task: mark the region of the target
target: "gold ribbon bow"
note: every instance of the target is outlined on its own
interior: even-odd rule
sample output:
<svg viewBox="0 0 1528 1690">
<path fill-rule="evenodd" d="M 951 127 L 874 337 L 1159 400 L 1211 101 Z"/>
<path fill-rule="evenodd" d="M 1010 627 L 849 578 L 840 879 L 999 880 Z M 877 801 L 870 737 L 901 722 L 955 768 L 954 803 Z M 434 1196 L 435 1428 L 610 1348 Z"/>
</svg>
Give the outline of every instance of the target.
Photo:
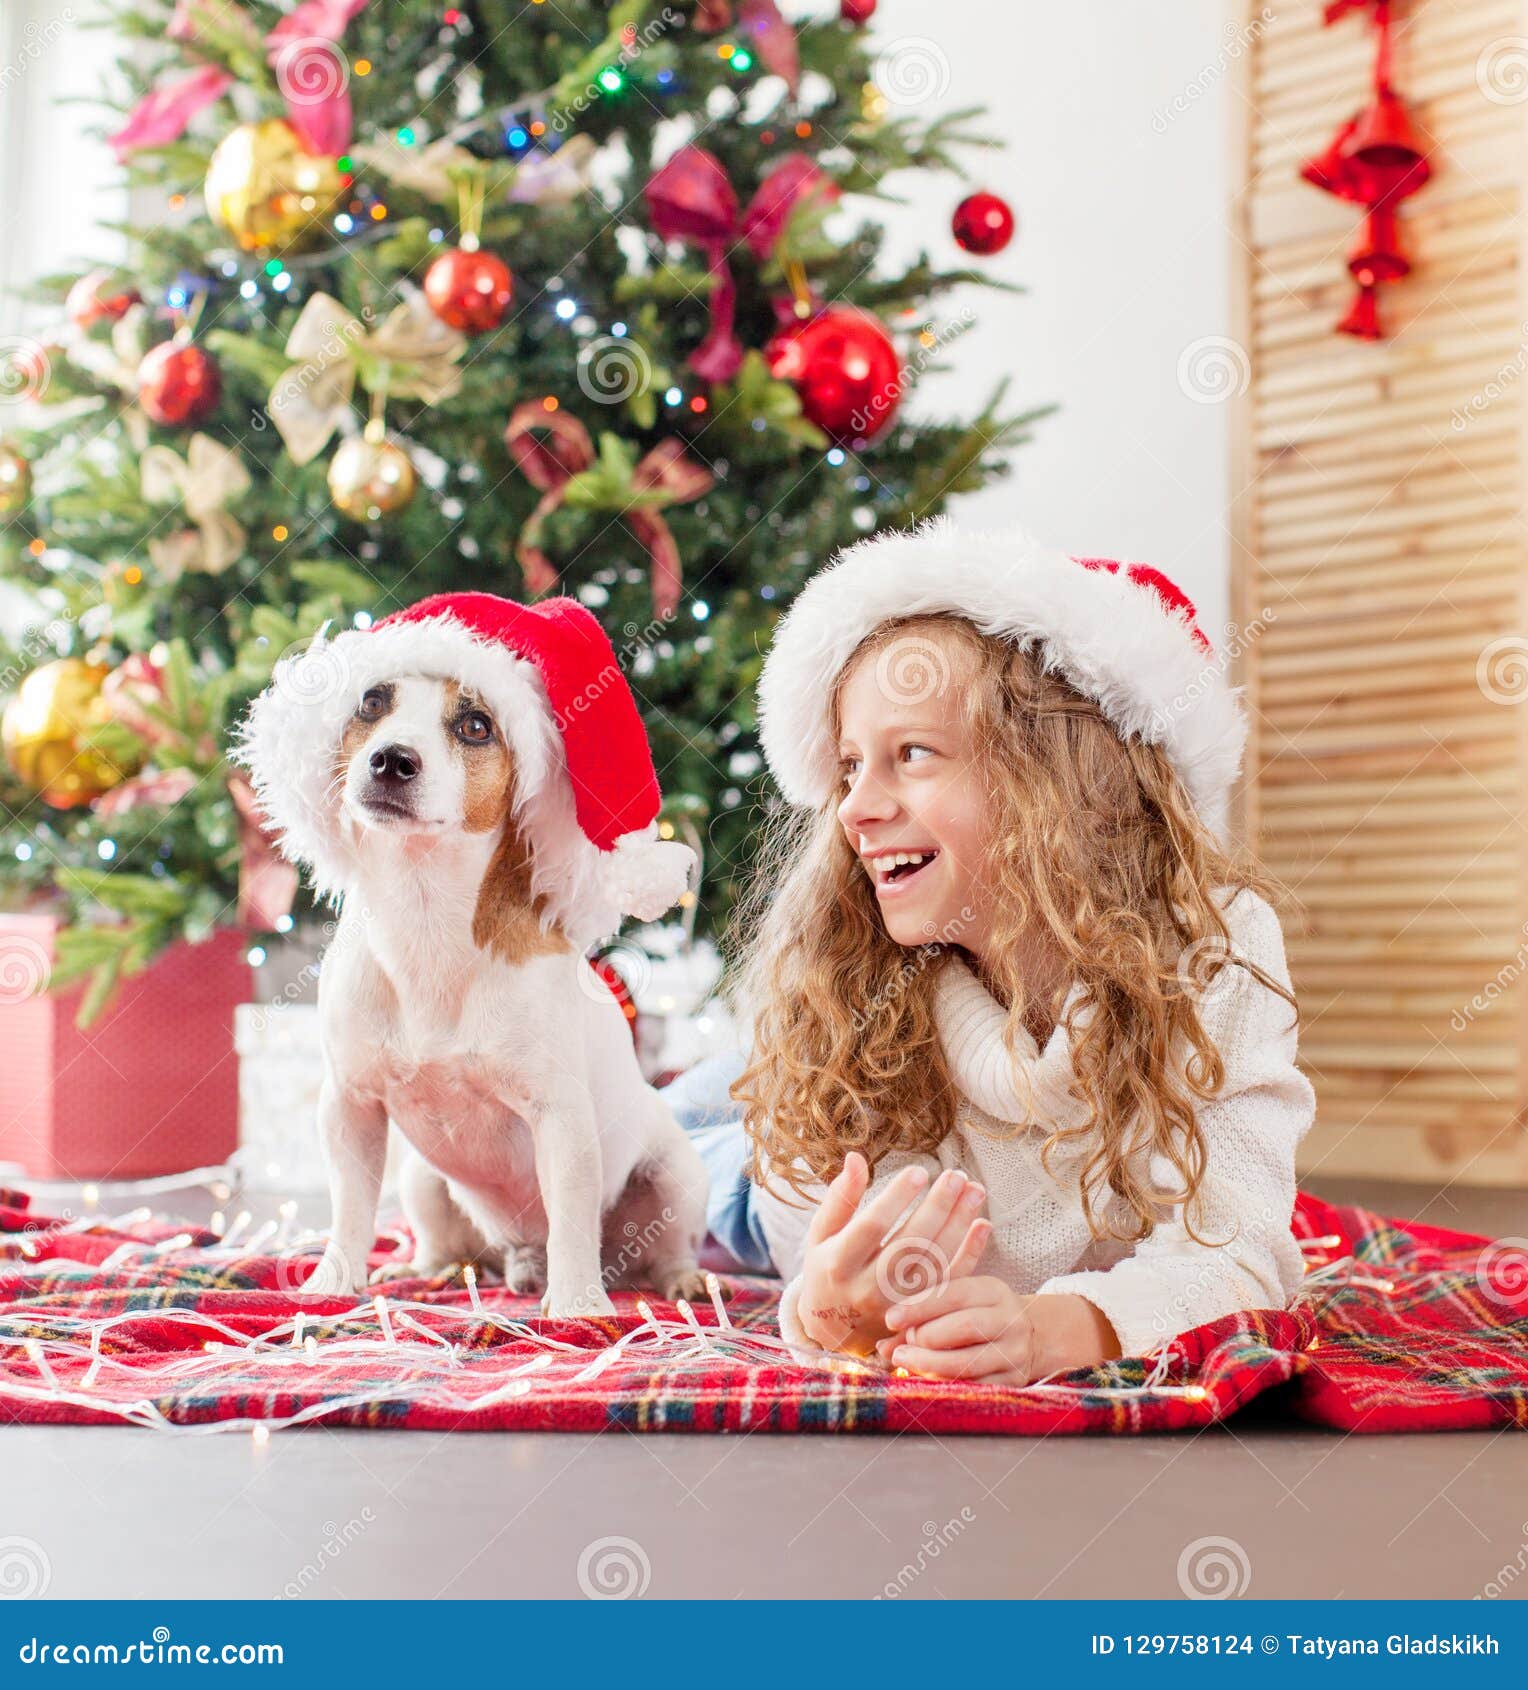
<svg viewBox="0 0 1528 1690">
<path fill-rule="evenodd" d="M 681 587 L 681 565 L 677 545 L 658 507 L 697 500 L 715 483 L 711 472 L 687 454 L 682 442 L 672 436 L 658 443 L 634 465 L 617 436 L 603 434 L 597 470 L 593 440 L 582 422 L 565 411 L 548 412 L 539 401 L 529 400 L 512 412 L 505 441 L 517 466 L 542 496 L 523 529 L 516 550 L 528 593 L 547 592 L 556 582 L 556 569 L 539 544 L 540 527 L 549 513 L 566 500 L 590 508 L 617 509 L 650 555 L 654 612 L 665 618 L 677 610 Z M 537 430 L 546 430 L 549 439 L 538 438 Z"/>
<path fill-rule="evenodd" d="M 149 541 L 148 550 L 158 570 L 170 580 L 189 570 L 215 575 L 227 569 L 241 554 L 247 536 L 244 527 L 223 507 L 247 493 L 251 485 L 250 476 L 236 452 L 199 432 L 192 435 L 184 459 L 167 445 L 151 445 L 139 460 L 143 499 L 154 505 L 180 505 L 195 528 Z"/>
<path fill-rule="evenodd" d="M 421 296 L 397 306 L 374 332 L 329 295 L 318 293 L 309 297 L 287 341 L 286 354 L 296 362 L 272 386 L 266 407 L 295 464 L 307 464 L 321 451 L 351 407 L 357 381 L 368 393 L 416 398 L 430 406 L 458 392 L 462 377 L 456 363 L 467 345 L 465 337 L 435 316 Z"/>
</svg>

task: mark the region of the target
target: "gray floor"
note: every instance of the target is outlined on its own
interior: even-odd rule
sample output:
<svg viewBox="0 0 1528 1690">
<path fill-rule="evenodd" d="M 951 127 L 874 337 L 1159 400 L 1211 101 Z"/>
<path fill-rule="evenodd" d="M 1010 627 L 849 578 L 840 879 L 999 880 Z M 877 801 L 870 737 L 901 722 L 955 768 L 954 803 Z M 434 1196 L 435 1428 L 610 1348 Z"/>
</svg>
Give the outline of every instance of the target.
<svg viewBox="0 0 1528 1690">
<path fill-rule="evenodd" d="M 588 1591 L 668 1596 L 1165 1597 L 1230 1590 L 1256 1597 L 1467 1597 L 1528 1593 L 1528 1438 L 1523 1433 L 1357 1436 L 1241 1423 L 1197 1434 L 1130 1439 L 856 1438 L 384 1433 L 303 1430 L 257 1445 L 244 1436 L 182 1438 L 118 1428 L 12 1428 L 3 1434 L 0 1539 L 28 1539 L 51 1597 L 311 1596 L 576 1596 Z M 1320 1195 L 1496 1236 L 1525 1233 L 1525 1194 L 1458 1190 L 1427 1204 L 1415 1188 L 1328 1183 Z"/>
</svg>

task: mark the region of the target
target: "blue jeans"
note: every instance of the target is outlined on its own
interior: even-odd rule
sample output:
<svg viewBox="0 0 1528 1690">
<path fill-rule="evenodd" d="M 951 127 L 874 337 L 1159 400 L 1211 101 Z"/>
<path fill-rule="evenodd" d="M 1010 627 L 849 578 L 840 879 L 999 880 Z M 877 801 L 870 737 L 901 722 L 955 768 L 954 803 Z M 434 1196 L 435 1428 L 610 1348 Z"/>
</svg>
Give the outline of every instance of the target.
<svg viewBox="0 0 1528 1690">
<path fill-rule="evenodd" d="M 747 1063 L 743 1051 L 725 1051 L 709 1057 L 675 1079 L 660 1092 L 700 1154 L 709 1178 L 707 1229 L 718 1244 L 729 1253 L 742 1271 L 769 1273 L 774 1269 L 754 1205 L 755 1188 L 746 1174 L 750 1148 L 736 1104 L 729 1097 L 728 1088 Z"/>
</svg>

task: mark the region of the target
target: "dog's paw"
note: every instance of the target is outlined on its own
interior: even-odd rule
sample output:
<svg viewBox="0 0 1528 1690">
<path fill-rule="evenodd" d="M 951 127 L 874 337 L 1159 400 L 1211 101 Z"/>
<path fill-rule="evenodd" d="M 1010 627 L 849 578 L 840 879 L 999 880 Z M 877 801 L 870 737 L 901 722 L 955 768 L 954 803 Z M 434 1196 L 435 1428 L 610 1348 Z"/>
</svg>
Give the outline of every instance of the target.
<svg viewBox="0 0 1528 1690">
<path fill-rule="evenodd" d="M 666 1300 L 709 1301 L 706 1274 L 694 1265 L 681 1263 L 658 1269 L 655 1274 L 655 1287 L 660 1297 Z"/>
<path fill-rule="evenodd" d="M 524 1245 L 511 1247 L 506 1250 L 503 1269 L 505 1287 L 516 1295 L 531 1295 L 543 1292 L 547 1284 L 547 1266 L 544 1246 Z"/>
<path fill-rule="evenodd" d="M 458 1272 L 461 1264 L 450 1262 L 438 1262 L 407 1260 L 390 1260 L 371 1271 L 368 1284 L 375 1285 L 402 1279 L 433 1279 Z"/>
<path fill-rule="evenodd" d="M 314 1270 L 298 1289 L 304 1293 L 317 1294 L 358 1294 L 365 1286 L 365 1267 L 363 1262 L 358 1270 L 332 1242 L 327 1248 Z"/>
<path fill-rule="evenodd" d="M 541 1312 L 545 1319 L 589 1318 L 614 1315 L 616 1311 L 608 1295 L 601 1289 L 592 1292 L 586 1291 L 576 1296 L 556 1298 L 549 1291 L 542 1297 Z"/>
</svg>

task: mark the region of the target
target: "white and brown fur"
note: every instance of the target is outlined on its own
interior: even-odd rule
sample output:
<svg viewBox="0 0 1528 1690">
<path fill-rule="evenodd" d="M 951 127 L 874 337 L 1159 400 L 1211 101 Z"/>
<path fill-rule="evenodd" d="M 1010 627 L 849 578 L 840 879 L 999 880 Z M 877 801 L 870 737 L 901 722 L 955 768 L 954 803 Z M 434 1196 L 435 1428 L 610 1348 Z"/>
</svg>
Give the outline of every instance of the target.
<svg viewBox="0 0 1528 1690">
<path fill-rule="evenodd" d="M 366 1282 L 390 1120 L 409 1145 L 400 1192 L 416 1245 L 411 1261 L 380 1272 L 427 1276 L 467 1260 L 500 1269 L 514 1291 L 540 1291 L 552 1316 L 606 1314 L 613 1285 L 639 1283 L 665 1297 L 694 1296 L 704 1289 L 695 1254 L 704 1229 L 705 1170 L 661 1096 L 642 1080 L 625 1015 L 583 955 L 583 940 L 538 883 L 535 809 L 522 801 L 524 726 L 497 719 L 483 689 L 402 668 L 372 676 L 342 721 L 332 705 L 321 714 L 330 735 L 328 784 L 310 810 L 321 809 L 326 859 L 345 864 L 341 919 L 321 971 L 319 1002 L 325 1066 L 319 1110 L 333 1202 L 333 1237 L 305 1290 L 356 1293 Z M 259 748 L 279 738 L 280 702 L 262 730 L 257 713 L 244 756 L 279 816 L 281 752 Z M 293 808 L 294 827 L 318 825 Z"/>
</svg>

